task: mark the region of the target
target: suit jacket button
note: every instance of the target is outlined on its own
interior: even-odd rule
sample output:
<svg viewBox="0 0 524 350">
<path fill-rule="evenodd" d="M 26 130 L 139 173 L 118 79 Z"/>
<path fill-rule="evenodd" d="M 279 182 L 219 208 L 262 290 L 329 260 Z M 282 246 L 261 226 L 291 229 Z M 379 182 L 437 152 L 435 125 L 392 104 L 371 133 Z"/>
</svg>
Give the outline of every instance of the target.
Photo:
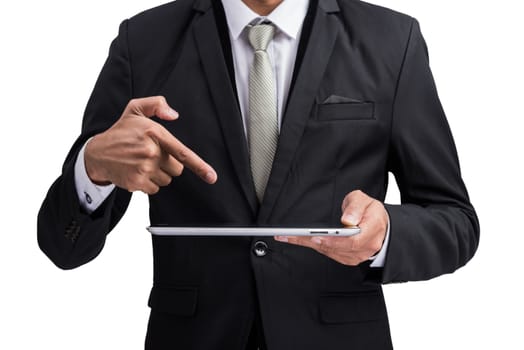
<svg viewBox="0 0 524 350">
<path fill-rule="evenodd" d="M 256 256 L 259 257 L 264 257 L 267 253 L 269 248 L 268 247 L 267 243 L 266 243 L 263 241 L 257 241 L 254 245 L 253 251 Z"/>
</svg>

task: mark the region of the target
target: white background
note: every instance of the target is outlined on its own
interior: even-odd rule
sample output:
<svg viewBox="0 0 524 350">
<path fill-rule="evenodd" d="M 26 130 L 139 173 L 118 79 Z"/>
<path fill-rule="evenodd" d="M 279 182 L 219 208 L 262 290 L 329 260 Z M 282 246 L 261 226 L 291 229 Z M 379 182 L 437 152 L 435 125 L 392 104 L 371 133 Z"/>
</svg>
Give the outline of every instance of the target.
<svg viewBox="0 0 524 350">
<path fill-rule="evenodd" d="M 0 349 L 142 349 L 149 311 L 146 303 L 152 280 L 152 266 L 150 238 L 144 229 L 148 222 L 146 196 L 136 193 L 125 218 L 109 237 L 105 249 L 96 260 L 73 271 L 60 271 L 39 251 L 36 241 L 36 218 L 39 207 L 49 186 L 59 174 L 62 161 L 79 132 L 83 109 L 121 20 L 161 2 L 150 0 L 30 1 L 3 1 L 0 10 L 0 166 Z M 466 267 L 453 274 L 427 282 L 385 286 L 395 349 L 523 349 L 524 288 L 522 281 L 522 253 L 524 242 L 522 225 L 523 131 L 523 99 L 524 65 L 522 12 L 517 9 L 518 1 L 450 1 L 382 0 L 377 2 L 418 18 L 429 46 L 432 69 L 458 146 L 464 178 L 481 221 L 481 243 L 477 255 Z M 393 185 L 387 198 L 389 202 L 398 202 L 398 193 Z"/>
</svg>

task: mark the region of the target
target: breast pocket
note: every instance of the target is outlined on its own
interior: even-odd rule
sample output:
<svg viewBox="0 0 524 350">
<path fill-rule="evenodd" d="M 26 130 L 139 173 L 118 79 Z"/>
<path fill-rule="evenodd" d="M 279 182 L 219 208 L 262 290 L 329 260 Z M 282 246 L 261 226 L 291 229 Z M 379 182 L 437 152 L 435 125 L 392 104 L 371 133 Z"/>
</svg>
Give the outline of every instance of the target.
<svg viewBox="0 0 524 350">
<path fill-rule="evenodd" d="M 317 118 L 320 121 L 354 120 L 371 120 L 375 119 L 374 112 L 374 103 L 372 102 L 362 101 L 336 96 L 336 99 L 331 96 L 330 97 L 318 105 Z"/>
</svg>

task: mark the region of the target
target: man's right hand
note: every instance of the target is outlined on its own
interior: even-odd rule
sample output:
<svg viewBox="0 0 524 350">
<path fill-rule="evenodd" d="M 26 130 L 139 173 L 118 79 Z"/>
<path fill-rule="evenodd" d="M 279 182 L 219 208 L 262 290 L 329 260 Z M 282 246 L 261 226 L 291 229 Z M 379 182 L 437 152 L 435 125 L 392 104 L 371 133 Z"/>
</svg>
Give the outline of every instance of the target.
<svg viewBox="0 0 524 350">
<path fill-rule="evenodd" d="M 89 177 L 94 183 L 102 185 L 111 183 L 129 191 L 141 191 L 151 195 L 158 192 L 160 187 L 169 185 L 173 176 L 180 176 L 185 166 L 209 184 L 216 183 L 217 175 L 214 169 L 191 150 L 183 144 L 161 125 L 153 121 L 149 117 L 156 116 L 164 120 L 174 120 L 178 119 L 178 113 L 171 108 L 164 97 L 157 96 L 131 100 L 118 121 L 108 130 L 97 135 L 88 142 L 84 153 L 86 170 Z"/>
</svg>

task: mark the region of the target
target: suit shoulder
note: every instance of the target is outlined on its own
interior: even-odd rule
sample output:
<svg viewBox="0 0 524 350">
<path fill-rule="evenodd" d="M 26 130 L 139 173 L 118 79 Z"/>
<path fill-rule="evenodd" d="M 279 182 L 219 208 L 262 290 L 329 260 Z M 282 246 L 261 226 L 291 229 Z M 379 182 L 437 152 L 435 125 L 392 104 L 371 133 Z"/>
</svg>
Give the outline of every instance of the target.
<svg viewBox="0 0 524 350">
<path fill-rule="evenodd" d="M 408 15 L 389 8 L 359 0 L 338 0 L 339 5 L 343 9 L 351 10 L 360 12 L 359 14 L 371 16 L 378 16 L 383 19 L 395 20 L 400 21 L 405 21 L 409 22 L 414 19 Z"/>
<path fill-rule="evenodd" d="M 125 35 L 131 52 L 139 56 L 143 53 L 149 53 L 153 50 L 158 50 L 162 51 L 162 47 L 177 40 L 185 33 L 195 13 L 193 0 L 177 0 L 143 11 L 123 22 L 125 30 Z"/>
<path fill-rule="evenodd" d="M 376 33 L 392 39 L 392 36 L 403 37 L 410 32 L 413 25 L 416 21 L 412 16 L 384 7 L 357 0 L 338 0 L 341 11 L 344 18 L 352 27 L 363 30 L 371 34 Z"/>
<path fill-rule="evenodd" d="M 191 15 L 194 2 L 193 0 L 176 0 L 141 12 L 130 18 L 128 21 L 130 29 L 132 29 L 136 32 L 155 32 L 155 29 L 162 30 L 172 28 L 174 24 L 186 21 Z"/>
</svg>

